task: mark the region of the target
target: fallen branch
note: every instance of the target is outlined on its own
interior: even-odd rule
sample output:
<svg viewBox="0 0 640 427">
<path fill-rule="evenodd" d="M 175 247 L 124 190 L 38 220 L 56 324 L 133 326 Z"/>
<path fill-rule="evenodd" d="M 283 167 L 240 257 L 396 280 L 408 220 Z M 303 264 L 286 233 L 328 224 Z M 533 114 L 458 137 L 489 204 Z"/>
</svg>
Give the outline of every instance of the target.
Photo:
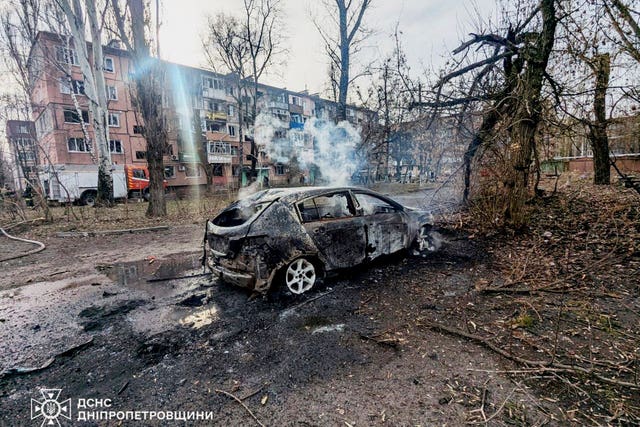
<svg viewBox="0 0 640 427">
<path fill-rule="evenodd" d="M 368 336 L 360 333 L 359 337 L 365 340 L 372 341 L 377 344 L 390 347 L 397 350 L 399 347 L 399 341 L 396 339 L 378 339 L 373 336 Z"/>
<path fill-rule="evenodd" d="M 260 427 L 265 427 L 253 413 L 243 402 L 241 399 L 230 393 L 223 390 L 217 389 L 215 389 L 215 392 L 218 393 L 223 394 L 231 398 L 240 404 L 249 414 L 257 423 Z"/>
<path fill-rule="evenodd" d="M 591 369 L 559 363 L 553 361 L 549 362 L 529 360 L 512 354 L 506 351 L 485 339 L 479 336 L 467 333 L 461 330 L 434 323 L 429 322 L 423 325 L 433 330 L 464 338 L 477 343 L 510 360 L 524 365 L 535 366 L 539 371 L 546 372 L 565 373 L 575 375 L 579 374 L 582 375 L 590 376 L 600 381 L 611 385 L 625 387 L 640 390 L 640 384 L 623 381 L 601 375 Z"/>
<path fill-rule="evenodd" d="M 20 254 L 11 256 L 6 258 L 0 259 L 0 262 L 8 261 L 11 260 L 27 256 L 43 251 L 46 247 L 44 244 L 38 241 L 31 240 L 19 238 L 8 234 L 3 228 L 0 228 L 0 232 L 10 239 L 36 245 L 39 247 L 33 250 Z"/>
</svg>

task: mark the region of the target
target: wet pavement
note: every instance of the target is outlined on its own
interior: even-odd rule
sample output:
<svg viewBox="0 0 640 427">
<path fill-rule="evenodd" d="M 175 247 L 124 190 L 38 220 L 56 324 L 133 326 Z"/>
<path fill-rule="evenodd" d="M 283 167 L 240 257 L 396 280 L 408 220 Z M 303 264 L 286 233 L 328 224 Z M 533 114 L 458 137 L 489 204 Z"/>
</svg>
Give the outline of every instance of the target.
<svg viewBox="0 0 640 427">
<path fill-rule="evenodd" d="M 167 259 L 158 260 L 154 258 L 96 266 L 96 274 L 50 282 L 40 282 L 0 292 L 0 321 L 3 326 L 0 330 L 0 372 L 21 368 L 39 367 L 56 355 L 87 341 L 95 333 L 108 333 L 114 319 L 128 322 L 136 332 L 152 334 L 157 333 L 182 325 L 202 325 L 211 314 L 196 313 L 195 307 L 205 305 L 208 289 L 214 284 L 210 275 L 202 275 L 199 253 L 175 254 Z M 184 305 L 184 299 L 195 298 L 200 302 Z M 203 313 L 211 313 L 215 308 L 209 307 Z M 170 279 L 183 276 L 195 276 L 187 278 Z"/>
</svg>

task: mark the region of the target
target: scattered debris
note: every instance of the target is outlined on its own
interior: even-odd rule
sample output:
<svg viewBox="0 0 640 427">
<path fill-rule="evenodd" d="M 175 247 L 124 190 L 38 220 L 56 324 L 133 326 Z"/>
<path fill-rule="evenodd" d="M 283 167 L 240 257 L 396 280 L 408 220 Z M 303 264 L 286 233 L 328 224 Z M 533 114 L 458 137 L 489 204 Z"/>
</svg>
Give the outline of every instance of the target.
<svg viewBox="0 0 640 427">
<path fill-rule="evenodd" d="M 264 426 L 248 407 L 245 405 L 243 401 L 234 395 L 230 393 L 223 390 L 216 389 L 215 392 L 221 394 L 223 394 L 231 398 L 240 404 L 256 422 L 259 426 L 264 427 Z"/>
</svg>

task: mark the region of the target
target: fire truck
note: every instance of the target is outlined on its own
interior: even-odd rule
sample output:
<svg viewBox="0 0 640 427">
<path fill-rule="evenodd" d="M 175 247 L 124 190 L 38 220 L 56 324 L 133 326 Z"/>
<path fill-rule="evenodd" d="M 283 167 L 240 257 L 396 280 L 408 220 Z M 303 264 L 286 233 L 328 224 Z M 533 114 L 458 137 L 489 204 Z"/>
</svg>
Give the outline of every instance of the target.
<svg viewBox="0 0 640 427">
<path fill-rule="evenodd" d="M 70 203 L 77 202 L 83 205 L 93 206 L 97 198 L 98 170 L 97 165 L 53 165 L 45 168 L 39 174 L 46 196 L 49 201 L 61 203 Z M 147 167 L 139 165 L 114 165 L 112 170 L 114 199 L 132 198 L 148 198 L 149 174 Z M 163 184 L 166 190 L 167 181 L 165 180 Z"/>
</svg>

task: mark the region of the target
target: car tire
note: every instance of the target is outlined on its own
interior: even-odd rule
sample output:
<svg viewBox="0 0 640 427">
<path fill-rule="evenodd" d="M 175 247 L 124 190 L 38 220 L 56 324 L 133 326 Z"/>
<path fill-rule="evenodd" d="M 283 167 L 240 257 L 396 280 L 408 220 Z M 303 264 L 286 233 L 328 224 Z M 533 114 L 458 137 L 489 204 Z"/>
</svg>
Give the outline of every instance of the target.
<svg viewBox="0 0 640 427">
<path fill-rule="evenodd" d="M 282 280 L 284 290 L 289 293 L 295 295 L 300 295 L 311 290 L 318 281 L 320 270 L 316 262 L 307 257 L 299 257 L 289 263 L 283 270 Z"/>
<path fill-rule="evenodd" d="M 91 207 L 95 206 L 97 196 L 97 192 L 93 191 L 86 191 L 82 194 L 81 199 L 81 204 L 87 206 Z"/>
</svg>

